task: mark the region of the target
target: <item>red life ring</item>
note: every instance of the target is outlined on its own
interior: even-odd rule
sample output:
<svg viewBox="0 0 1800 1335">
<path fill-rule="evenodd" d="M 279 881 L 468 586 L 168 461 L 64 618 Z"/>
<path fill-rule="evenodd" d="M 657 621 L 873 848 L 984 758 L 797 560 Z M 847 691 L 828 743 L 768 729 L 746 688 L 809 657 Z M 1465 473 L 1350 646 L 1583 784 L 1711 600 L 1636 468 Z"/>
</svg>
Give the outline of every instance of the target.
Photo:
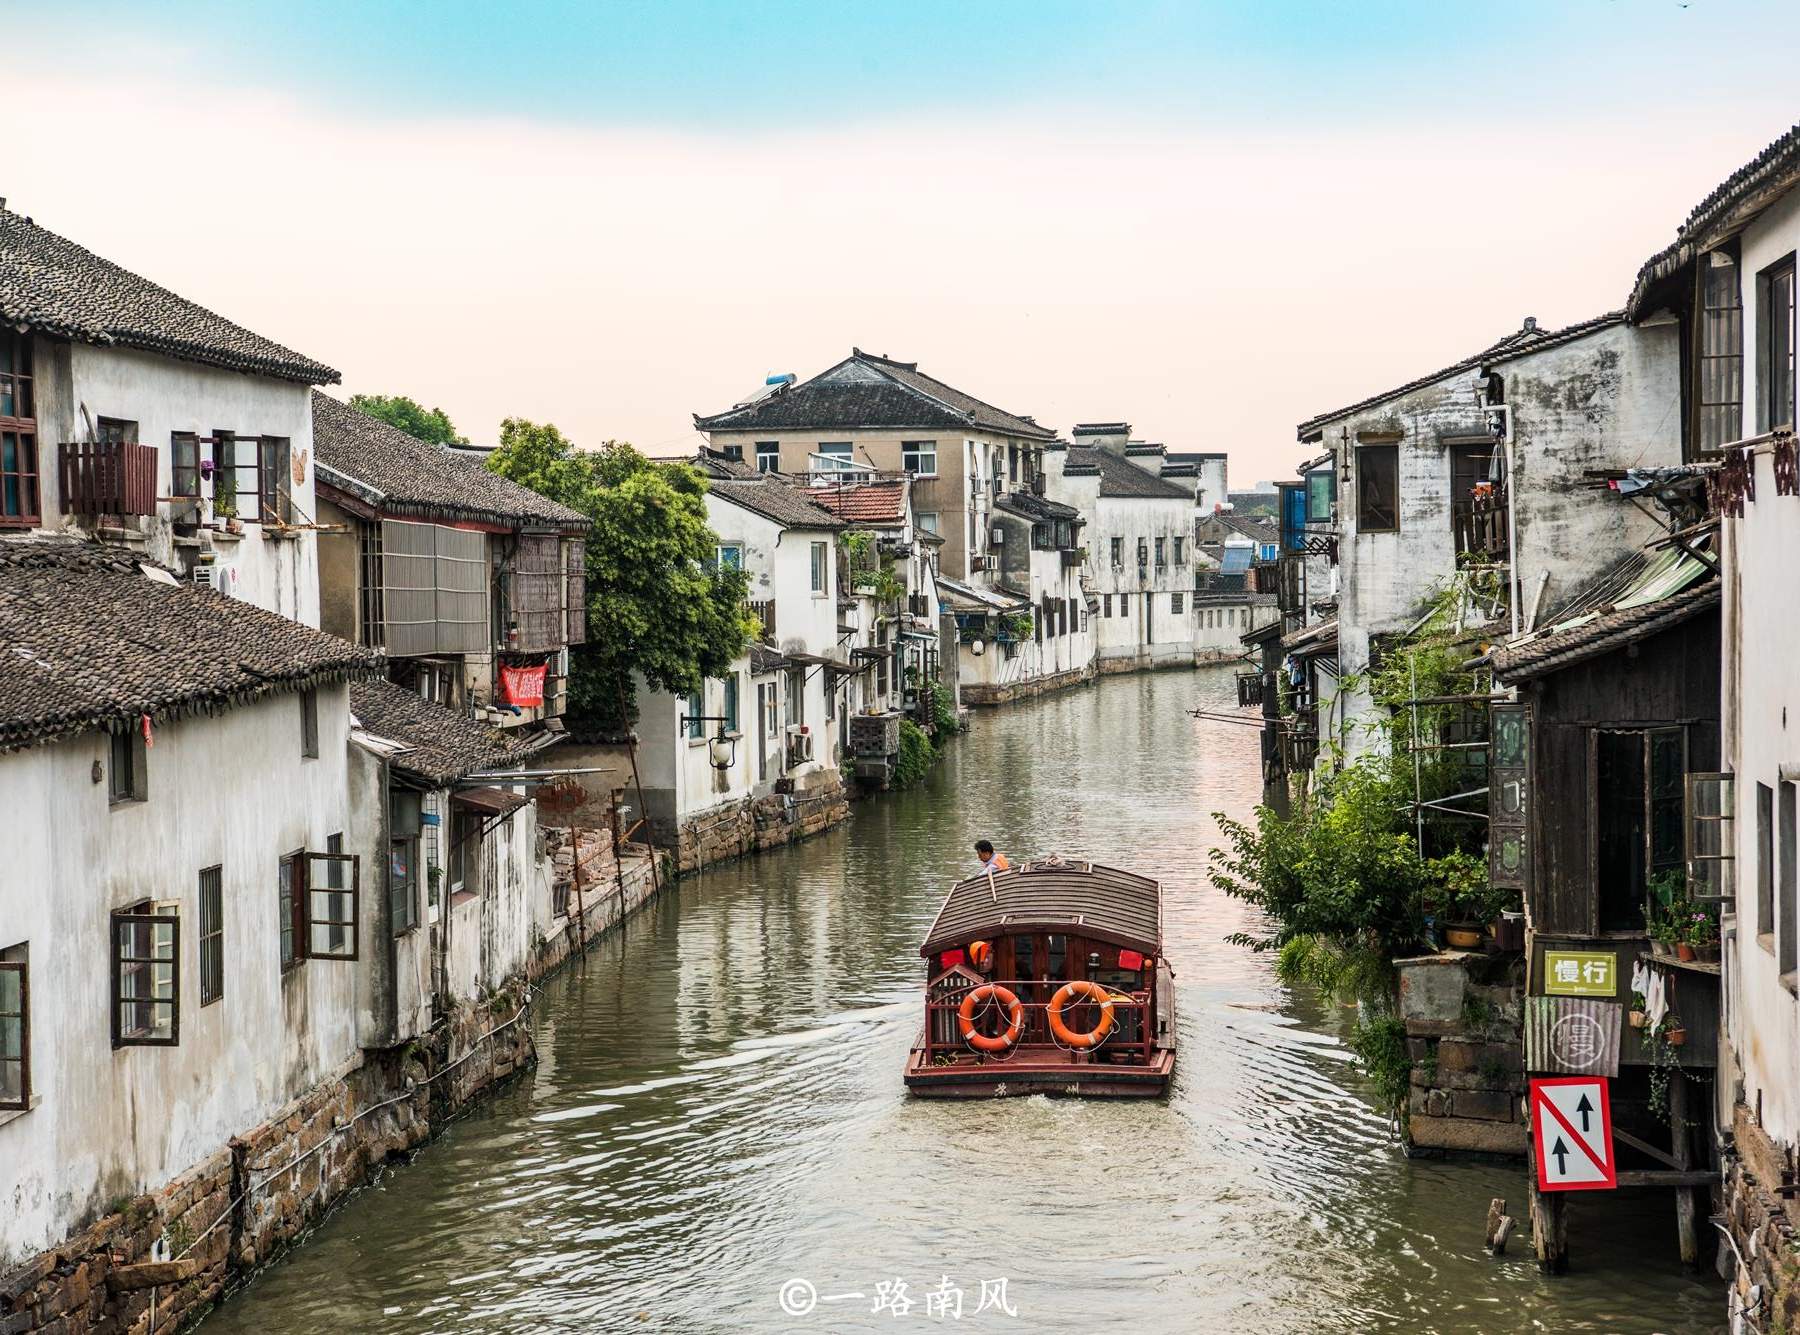
<svg viewBox="0 0 1800 1335">
<path fill-rule="evenodd" d="M 1114 1001 L 1111 993 L 1099 983 L 1088 980 L 1075 980 L 1066 984 L 1055 993 L 1048 1008 L 1048 1023 L 1052 1033 L 1061 1044 L 1078 1049 L 1089 1049 L 1099 1046 L 1112 1031 L 1114 1024 Z M 1079 1033 L 1070 1029 L 1063 1020 L 1063 1012 L 1066 1006 L 1077 1001 L 1078 997 L 1098 1005 L 1101 1014 L 1093 1029 Z"/>
<path fill-rule="evenodd" d="M 1023 1030 L 1024 1018 L 1023 1006 L 1016 995 L 1008 989 L 995 983 L 987 983 L 977 986 L 964 996 L 958 1011 L 959 1030 L 963 1040 L 979 1051 L 992 1054 L 1007 1051 L 1017 1042 Z M 1007 1026 L 999 1036 L 989 1036 L 976 1032 L 974 1017 L 978 1005 L 989 1000 L 996 1002 L 1006 1012 Z"/>
</svg>

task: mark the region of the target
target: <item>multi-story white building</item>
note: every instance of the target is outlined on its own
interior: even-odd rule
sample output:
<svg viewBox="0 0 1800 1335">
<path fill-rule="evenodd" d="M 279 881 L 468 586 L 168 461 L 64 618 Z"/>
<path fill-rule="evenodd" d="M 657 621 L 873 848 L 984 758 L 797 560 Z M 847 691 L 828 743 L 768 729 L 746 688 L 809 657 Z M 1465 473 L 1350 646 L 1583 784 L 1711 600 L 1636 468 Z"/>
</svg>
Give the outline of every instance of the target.
<svg viewBox="0 0 1800 1335">
<path fill-rule="evenodd" d="M 1800 125 L 1707 195 L 1678 230 L 1678 239 L 1642 266 L 1626 311 L 1639 329 L 1665 324 L 1679 329 L 1690 351 L 1683 408 L 1663 437 L 1715 471 L 1722 601 L 1720 777 L 1690 788 L 1689 891 L 1720 896 L 1723 965 L 1721 1053 L 1714 1089 L 1716 1124 L 1729 1133 L 1723 1212 L 1737 1274 L 1731 1295 L 1735 1328 L 1773 1330 L 1800 1304 L 1792 1169 L 1800 1150 L 1800 810 L 1800 633 L 1794 574 L 1800 567 L 1800 467 L 1796 454 L 1796 253 L 1800 251 Z"/>
<path fill-rule="evenodd" d="M 310 626 L 319 622 L 310 385 L 336 382 L 337 372 L 235 324 L 99 257 L 15 212 L 0 208 L 0 520 L 0 528 L 94 533 L 226 593 Z"/>
<path fill-rule="evenodd" d="M 1144 464 L 1128 456 L 1131 426 L 1127 423 L 1100 423 L 1075 426 L 1071 445 L 1057 444 L 1046 453 L 1048 497 L 1078 510 L 1085 518 L 1085 587 L 1092 599 L 1096 664 L 1100 672 L 1192 665 L 1194 500 L 1192 477 L 1162 477 L 1160 452 L 1146 453 Z"/>
</svg>

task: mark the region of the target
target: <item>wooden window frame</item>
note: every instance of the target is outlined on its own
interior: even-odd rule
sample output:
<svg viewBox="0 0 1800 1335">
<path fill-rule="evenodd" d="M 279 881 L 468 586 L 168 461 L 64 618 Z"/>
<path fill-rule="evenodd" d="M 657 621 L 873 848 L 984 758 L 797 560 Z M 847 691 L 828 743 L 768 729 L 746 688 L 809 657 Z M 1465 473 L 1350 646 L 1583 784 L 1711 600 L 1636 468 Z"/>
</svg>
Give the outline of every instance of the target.
<svg viewBox="0 0 1800 1335">
<path fill-rule="evenodd" d="M 0 340 L 13 351 L 9 370 L 0 370 L 0 379 L 10 383 L 12 394 L 11 413 L 0 413 L 0 528 L 32 528 L 43 521 L 42 475 L 35 404 L 34 348 L 32 335 L 0 328 Z M 10 436 L 15 450 L 11 468 L 6 468 L 3 440 Z M 10 482 L 18 499 L 15 510 L 7 511 L 6 492 Z"/>
<path fill-rule="evenodd" d="M 810 546 L 810 567 L 811 591 L 814 597 L 824 597 L 829 594 L 830 576 L 829 562 L 827 551 L 829 544 L 821 542 L 812 542 Z"/>
<path fill-rule="evenodd" d="M 107 773 L 109 806 L 114 808 L 147 802 L 147 743 L 141 731 L 136 726 L 123 731 L 108 733 Z M 121 777 L 119 757 L 121 745 L 125 749 L 127 773 Z"/>
<path fill-rule="evenodd" d="M 1402 522 L 1400 498 L 1400 449 L 1398 441 L 1375 441 L 1357 444 L 1355 478 L 1356 488 L 1357 534 L 1396 533 L 1401 532 Z M 1372 502 L 1366 491 L 1369 485 L 1369 459 L 1383 453 L 1392 460 L 1391 522 L 1381 523 L 1379 514 L 1375 516 L 1377 522 L 1370 522 Z"/>
<path fill-rule="evenodd" d="M 20 1049 L 18 1058 L 0 1057 L 0 1062 L 9 1063 L 16 1061 L 20 1069 L 19 1098 L 11 1099 L 0 1096 L 0 1112 L 22 1112 L 32 1108 L 31 1034 L 29 957 L 17 960 L 0 959 L 0 974 L 14 973 L 18 976 L 19 998 L 17 1011 L 0 1011 L 0 1025 L 10 1020 L 18 1023 L 20 1034 Z M 26 950 L 28 943 L 22 942 L 6 950 Z"/>
<path fill-rule="evenodd" d="M 197 897 L 199 998 L 202 1008 L 221 1000 L 225 990 L 224 958 L 223 891 L 222 865 L 202 869 L 198 874 Z"/>
<path fill-rule="evenodd" d="M 184 500 L 199 500 L 201 495 L 200 484 L 203 470 L 200 438 L 195 432 L 171 431 L 171 492 L 173 497 Z"/>
<path fill-rule="evenodd" d="M 181 969 L 180 918 L 171 905 L 154 905 L 145 900 L 130 909 L 112 912 L 109 921 L 109 963 L 112 1044 L 113 1048 L 140 1046 L 178 1046 L 180 1038 Z M 154 968 L 168 968 L 168 997 L 126 997 L 123 991 L 126 969 L 146 971 L 141 975 L 151 977 L 154 991 Z M 153 1030 L 128 1028 L 121 1024 L 121 1009 L 128 1004 L 149 1008 L 153 1014 L 158 1007 L 168 1008 L 167 1037 L 148 1036 Z M 153 935 L 149 954 L 127 954 L 121 944 L 121 929 L 128 930 L 142 926 Z M 157 955 L 154 934 L 161 925 L 169 929 L 169 946 L 167 955 Z"/>
<path fill-rule="evenodd" d="M 1721 447 L 1741 437 L 1743 416 L 1744 323 L 1742 267 L 1735 243 L 1701 255 L 1695 267 L 1693 297 L 1693 328 L 1690 346 L 1692 389 L 1690 407 L 1691 456 L 1696 459 L 1717 458 Z M 1728 267 L 1732 270 L 1731 303 L 1708 306 L 1708 278 L 1714 271 Z M 1719 438 L 1707 444 L 1708 409 L 1715 410 L 1721 424 L 1715 434 Z M 1709 377 L 1714 386 L 1723 385 L 1714 398 L 1708 399 Z"/>
<path fill-rule="evenodd" d="M 295 945 L 309 959 L 345 962 L 359 960 L 360 904 L 360 855 L 333 850 L 324 852 L 308 851 L 304 853 L 303 907 L 298 925 L 302 930 Z M 317 883 L 315 869 L 321 866 L 328 868 L 349 867 L 349 886 Z M 328 938 L 331 928 L 344 928 L 344 945 L 338 947 L 314 945 L 314 931 L 324 929 Z M 348 917 L 332 917 L 331 899 L 335 896 L 348 896 Z M 341 835 L 331 837 L 341 847 Z"/>
<path fill-rule="evenodd" d="M 306 688 L 298 693 L 301 723 L 301 753 L 303 759 L 317 759 L 320 755 L 318 692 L 316 688 Z"/>
<path fill-rule="evenodd" d="M 1734 902 L 1735 895 L 1735 776 L 1728 772 L 1694 772 L 1685 775 L 1684 838 L 1689 898 L 1703 902 Z M 1716 871 L 1710 875 L 1700 875 L 1700 869 L 1708 864 L 1716 864 Z M 1716 795 L 1714 800 L 1703 800 L 1702 793 L 1710 787 Z M 1709 839 L 1701 831 L 1709 826 L 1717 826 L 1716 831 Z M 1704 851 L 1715 845 L 1718 852 Z"/>
<path fill-rule="evenodd" d="M 1757 393 L 1756 418 L 1759 433 L 1795 427 L 1795 369 L 1796 311 L 1800 306 L 1800 290 L 1796 286 L 1796 254 L 1792 252 L 1757 273 Z M 1775 361 L 1777 352 L 1773 337 L 1777 326 L 1772 317 L 1772 301 L 1775 285 L 1784 279 L 1788 289 L 1788 305 L 1784 329 L 1787 366 L 1782 373 L 1787 402 L 1779 404 L 1776 399 Z"/>
<path fill-rule="evenodd" d="M 278 863 L 278 966 L 284 976 L 305 962 L 300 905 L 306 850 L 301 847 L 281 856 Z"/>
<path fill-rule="evenodd" d="M 756 471 L 760 474 L 772 473 L 779 474 L 781 470 L 780 441 L 756 441 L 754 445 L 754 460 Z"/>
<path fill-rule="evenodd" d="M 1660 734 L 1676 734 L 1681 748 L 1683 851 L 1685 856 L 1686 783 L 1693 747 L 1690 725 L 1636 722 L 1613 725 L 1600 725 L 1587 728 L 1588 788 L 1588 860 L 1590 881 L 1593 887 L 1590 906 L 1590 934 L 1597 936 L 1643 937 L 1653 920 L 1656 907 L 1651 901 L 1650 883 L 1659 871 L 1655 856 L 1655 805 L 1657 800 L 1654 789 L 1655 739 Z M 1600 739 L 1602 734 L 1635 735 L 1642 749 L 1643 779 L 1643 885 L 1639 890 L 1645 928 L 1607 928 L 1602 925 L 1600 881 L 1601 807 L 1598 777 L 1600 772 Z M 1686 865 L 1682 859 L 1664 864 L 1665 868 Z"/>
</svg>

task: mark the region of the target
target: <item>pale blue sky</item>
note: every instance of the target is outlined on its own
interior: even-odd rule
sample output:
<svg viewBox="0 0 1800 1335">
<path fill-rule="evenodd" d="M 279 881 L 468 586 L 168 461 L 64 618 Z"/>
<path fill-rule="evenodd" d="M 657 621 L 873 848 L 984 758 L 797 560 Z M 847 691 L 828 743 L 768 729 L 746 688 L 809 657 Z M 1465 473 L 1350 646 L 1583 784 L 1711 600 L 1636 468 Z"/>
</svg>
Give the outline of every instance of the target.
<svg viewBox="0 0 1800 1335">
<path fill-rule="evenodd" d="M 197 77 L 298 87 L 371 109 L 414 114 L 448 110 L 555 118 L 566 122 L 752 128 L 837 118 L 882 119 L 1054 108 L 1150 119 L 1200 118 L 1216 123 L 1368 122 L 1397 118 L 1471 119 L 1618 114 L 1657 90 L 1730 97 L 1743 76 L 1744 36 L 1761 30 L 1776 38 L 1794 28 L 1792 5 L 1691 0 L 1540 0 L 1495 4 L 1350 0 L 1239 4 L 1054 0 L 912 0 L 899 4 L 626 0 L 605 5 L 564 0 L 259 3 L 231 0 L 67 0 L 53 9 L 7 0 L 3 8 L 85 58 L 150 42 L 170 48 L 182 87 Z"/>
<path fill-rule="evenodd" d="M 1144 438 L 1229 453 L 1239 481 L 1292 471 L 1295 423 L 1460 358 L 1535 317 L 1552 327 L 1620 306 L 1636 270 L 1707 191 L 1800 118 L 1800 30 L 1792 0 L 1524 0 L 1520 3 L 1074 3 L 1070 0 L 788 4 L 169 0 L 0 0 L 7 63 L 0 197 L 82 244 L 344 372 L 343 391 L 402 392 L 443 407 L 477 440 L 510 414 L 557 422 L 581 442 L 621 437 L 660 451 L 693 447 L 692 412 L 716 412 L 775 372 L 817 373 L 857 345 L 911 360 L 965 390 L 1051 425 L 1129 418 Z"/>
</svg>

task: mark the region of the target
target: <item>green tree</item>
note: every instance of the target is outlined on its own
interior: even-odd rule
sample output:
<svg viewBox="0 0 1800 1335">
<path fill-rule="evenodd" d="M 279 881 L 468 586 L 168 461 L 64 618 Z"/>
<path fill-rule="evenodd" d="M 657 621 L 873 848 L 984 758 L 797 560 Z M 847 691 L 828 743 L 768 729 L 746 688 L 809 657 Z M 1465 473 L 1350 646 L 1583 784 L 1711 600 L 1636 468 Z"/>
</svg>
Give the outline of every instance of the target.
<svg viewBox="0 0 1800 1335">
<path fill-rule="evenodd" d="M 639 672 L 652 686 L 678 694 L 698 689 L 704 678 L 720 676 L 746 651 L 754 625 L 747 612 L 748 574 L 741 570 L 717 568 L 715 535 L 707 523 L 705 477 L 685 463 L 648 459 L 628 444 L 609 441 L 595 451 L 580 450 L 555 427 L 514 418 L 503 422 L 499 447 L 486 460 L 490 469 L 588 515 L 594 523 L 587 540 L 588 643 L 572 652 L 569 712 L 576 721 L 607 729 L 623 727 L 636 715 L 631 674 Z"/>
<path fill-rule="evenodd" d="M 468 440 L 457 433 L 448 415 L 438 408 L 427 409 L 409 396 L 356 394 L 349 399 L 349 406 L 429 443 L 448 445 L 467 445 Z"/>
</svg>

